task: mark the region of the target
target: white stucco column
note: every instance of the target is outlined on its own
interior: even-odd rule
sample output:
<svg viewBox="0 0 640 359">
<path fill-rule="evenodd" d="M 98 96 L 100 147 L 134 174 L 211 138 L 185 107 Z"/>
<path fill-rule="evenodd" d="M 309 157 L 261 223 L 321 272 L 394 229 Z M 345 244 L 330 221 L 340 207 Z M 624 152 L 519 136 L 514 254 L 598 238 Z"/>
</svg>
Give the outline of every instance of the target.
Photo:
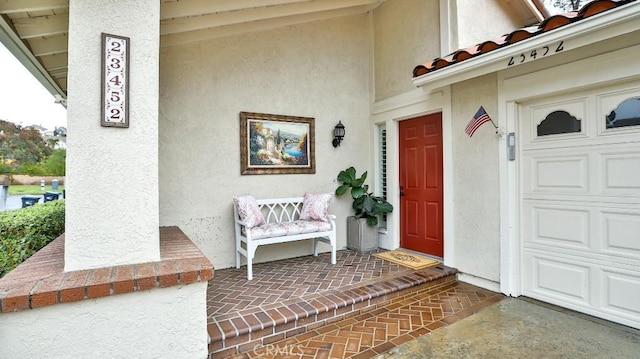
<svg viewBox="0 0 640 359">
<path fill-rule="evenodd" d="M 69 0 L 68 140 L 66 183 L 66 218 L 65 271 L 159 260 L 158 145 L 159 16 L 160 12 L 160 0 Z M 102 32 L 130 38 L 129 87 L 129 104 L 130 128 L 101 127 L 101 36 Z"/>
</svg>

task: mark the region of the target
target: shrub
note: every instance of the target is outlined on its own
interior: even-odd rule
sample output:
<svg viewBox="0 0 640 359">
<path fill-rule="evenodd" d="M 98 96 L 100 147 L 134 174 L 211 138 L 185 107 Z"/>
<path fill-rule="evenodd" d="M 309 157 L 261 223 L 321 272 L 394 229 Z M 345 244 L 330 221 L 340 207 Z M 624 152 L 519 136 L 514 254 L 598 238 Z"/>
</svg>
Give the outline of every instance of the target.
<svg viewBox="0 0 640 359">
<path fill-rule="evenodd" d="M 46 174 L 44 169 L 42 165 L 32 162 L 27 162 L 17 167 L 17 172 L 23 174 L 34 176 L 41 176 Z"/>
<path fill-rule="evenodd" d="M 0 157 L 0 174 L 7 174 L 12 172 L 12 167 L 8 164 L 3 163 L 1 156 Z"/>
<path fill-rule="evenodd" d="M 55 149 L 50 156 L 45 159 L 41 166 L 42 166 L 43 170 L 46 175 L 61 176 L 65 176 L 66 164 L 66 149 Z"/>
<path fill-rule="evenodd" d="M 0 278 L 10 271 L 64 232 L 65 220 L 65 213 L 64 200 L 58 200 L 19 209 L 0 212 Z"/>
</svg>

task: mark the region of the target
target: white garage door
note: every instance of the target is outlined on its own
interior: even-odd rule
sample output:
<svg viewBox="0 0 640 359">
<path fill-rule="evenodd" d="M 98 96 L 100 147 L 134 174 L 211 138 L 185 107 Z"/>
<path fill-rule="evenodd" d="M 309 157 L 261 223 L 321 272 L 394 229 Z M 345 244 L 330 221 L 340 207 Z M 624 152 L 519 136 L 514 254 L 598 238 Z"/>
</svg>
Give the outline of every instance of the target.
<svg viewBox="0 0 640 359">
<path fill-rule="evenodd" d="M 636 82 L 565 95 L 549 97 L 520 105 L 519 126 L 521 158 L 519 169 L 520 178 L 522 258 L 522 279 L 524 295 L 634 327 L 640 329 L 640 88 Z"/>
</svg>

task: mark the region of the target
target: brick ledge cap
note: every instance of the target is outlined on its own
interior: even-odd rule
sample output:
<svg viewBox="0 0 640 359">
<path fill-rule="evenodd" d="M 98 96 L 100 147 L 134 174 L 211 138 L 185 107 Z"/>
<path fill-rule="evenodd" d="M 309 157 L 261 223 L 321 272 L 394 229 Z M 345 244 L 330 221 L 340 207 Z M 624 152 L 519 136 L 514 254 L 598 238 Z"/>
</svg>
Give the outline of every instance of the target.
<svg viewBox="0 0 640 359">
<path fill-rule="evenodd" d="M 211 280 L 214 275 L 214 266 L 178 227 L 160 227 L 160 261 L 64 272 L 64 234 L 57 238 L 20 265 L 0 279 L 0 313 L 13 312 L 57 304 L 109 296 L 119 294 L 193 283 Z"/>
</svg>

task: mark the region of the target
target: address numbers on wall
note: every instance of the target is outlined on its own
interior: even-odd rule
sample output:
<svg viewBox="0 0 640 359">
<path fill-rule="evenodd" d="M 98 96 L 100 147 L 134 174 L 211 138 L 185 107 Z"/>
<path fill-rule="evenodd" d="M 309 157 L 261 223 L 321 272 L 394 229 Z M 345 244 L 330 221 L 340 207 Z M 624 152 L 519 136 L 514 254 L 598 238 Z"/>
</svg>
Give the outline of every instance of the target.
<svg viewBox="0 0 640 359">
<path fill-rule="evenodd" d="M 129 127 L 129 52 L 129 45 L 130 39 L 126 37 L 102 33 L 102 98 L 101 125 L 108 127 Z"/>
<path fill-rule="evenodd" d="M 517 55 L 511 56 L 508 62 L 507 66 L 512 66 L 547 56 L 560 52 L 564 50 L 564 41 L 559 41 L 561 42 L 555 44 L 549 45 L 545 45 L 541 47 L 532 49 Z"/>
</svg>

